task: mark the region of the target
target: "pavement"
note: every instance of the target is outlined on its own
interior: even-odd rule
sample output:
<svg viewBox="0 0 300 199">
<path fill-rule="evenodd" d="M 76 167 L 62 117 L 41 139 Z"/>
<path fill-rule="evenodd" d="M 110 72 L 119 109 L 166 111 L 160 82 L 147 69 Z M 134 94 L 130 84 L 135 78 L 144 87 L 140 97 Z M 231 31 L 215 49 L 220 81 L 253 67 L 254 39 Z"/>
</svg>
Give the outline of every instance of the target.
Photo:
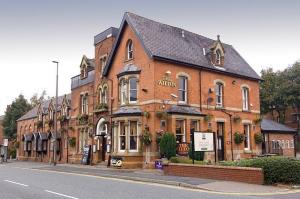
<svg viewBox="0 0 300 199">
<path fill-rule="evenodd" d="M 11 164 L 19 165 L 23 168 L 40 171 L 49 172 L 90 176 L 103 177 L 110 179 L 117 179 L 129 181 L 149 183 L 153 183 L 163 185 L 175 186 L 184 188 L 193 189 L 204 190 L 217 193 L 235 194 L 252 195 L 270 195 L 277 194 L 300 193 L 300 189 L 298 190 L 293 190 L 288 187 L 284 187 L 272 186 L 249 184 L 236 182 L 226 181 L 222 181 L 207 179 L 194 178 L 188 177 L 168 176 L 164 175 L 162 170 L 157 170 L 129 169 L 124 169 L 108 168 L 104 166 L 74 165 L 75 164 L 59 164 L 55 166 L 50 166 L 49 164 L 28 162 L 14 162 Z"/>
</svg>

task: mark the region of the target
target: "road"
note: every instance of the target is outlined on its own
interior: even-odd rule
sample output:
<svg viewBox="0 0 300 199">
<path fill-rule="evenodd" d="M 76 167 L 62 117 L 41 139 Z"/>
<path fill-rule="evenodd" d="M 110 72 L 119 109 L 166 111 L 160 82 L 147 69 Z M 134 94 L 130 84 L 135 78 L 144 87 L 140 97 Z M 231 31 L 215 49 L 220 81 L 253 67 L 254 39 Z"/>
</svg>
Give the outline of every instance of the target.
<svg viewBox="0 0 300 199">
<path fill-rule="evenodd" d="M 172 186 L 138 182 L 119 179 L 117 178 L 113 179 L 104 177 L 86 175 L 82 174 L 66 173 L 61 173 L 53 171 L 48 171 L 32 169 L 25 165 L 14 163 L 0 164 L 0 199 L 43 199 L 58 198 L 65 199 L 69 198 L 74 199 L 131 199 L 150 199 L 154 198 L 191 199 L 199 198 L 204 199 L 213 199 L 217 198 L 226 199 L 243 198 L 247 199 L 270 198 L 283 198 L 287 199 L 300 198 L 300 193 L 293 193 L 281 195 L 273 195 L 249 196 L 237 194 L 230 194 L 214 193 L 202 190 L 195 190 Z"/>
</svg>

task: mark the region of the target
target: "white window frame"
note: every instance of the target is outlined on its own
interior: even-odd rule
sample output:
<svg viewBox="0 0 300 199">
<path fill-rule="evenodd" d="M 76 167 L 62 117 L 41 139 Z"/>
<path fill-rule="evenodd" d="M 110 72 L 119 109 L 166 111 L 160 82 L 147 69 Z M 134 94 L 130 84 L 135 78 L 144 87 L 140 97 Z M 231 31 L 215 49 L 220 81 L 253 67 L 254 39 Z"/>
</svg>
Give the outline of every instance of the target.
<svg viewBox="0 0 300 199">
<path fill-rule="evenodd" d="M 188 89 L 187 91 L 188 86 L 187 83 L 188 85 L 188 77 L 180 75 L 178 78 L 179 80 L 179 86 L 178 90 L 179 94 L 179 98 L 181 97 L 181 92 L 185 93 L 184 94 L 184 100 L 179 99 L 179 104 L 180 103 L 187 103 L 187 95 Z M 181 79 L 184 79 L 184 86 L 185 86 L 184 88 L 180 88 L 180 83 Z"/>
<path fill-rule="evenodd" d="M 129 79 L 128 84 L 129 90 L 128 94 L 129 98 L 128 96 L 129 100 L 129 103 L 133 104 L 131 103 L 137 103 L 137 100 L 133 101 L 131 101 L 131 91 L 136 91 L 136 98 L 138 98 L 138 87 L 137 78 L 135 77 L 133 77 Z M 132 89 L 131 86 L 130 82 L 131 80 L 135 80 L 136 84 L 136 89 Z"/>
<path fill-rule="evenodd" d="M 127 85 L 124 78 L 123 80 L 122 78 L 120 85 L 120 97 L 121 105 L 125 105 L 126 104 L 127 92 Z"/>
<path fill-rule="evenodd" d="M 223 98 L 224 88 L 224 84 L 219 82 L 217 82 L 216 85 L 216 107 L 223 107 Z M 220 98 L 220 102 L 219 100 Z"/>
<path fill-rule="evenodd" d="M 118 151 L 121 152 L 125 152 L 126 148 L 127 136 L 126 137 L 127 133 L 127 129 L 124 121 L 119 121 L 118 124 L 119 128 L 118 129 Z M 121 148 L 121 138 L 120 140 L 121 136 L 121 123 L 123 123 L 125 131 L 125 135 L 123 135 L 122 134 L 122 138 L 124 136 L 125 138 L 125 148 L 123 151 Z"/>
<path fill-rule="evenodd" d="M 221 65 L 221 52 L 218 48 L 218 50 L 216 50 L 216 63 L 217 65 Z"/>
<path fill-rule="evenodd" d="M 54 119 L 54 113 L 52 107 L 49 109 L 49 119 L 52 120 Z"/>
<path fill-rule="evenodd" d="M 247 87 L 243 87 L 242 90 L 242 110 L 245 111 L 249 111 L 249 89 Z"/>
<path fill-rule="evenodd" d="M 175 122 L 176 125 L 177 121 L 179 121 L 183 123 L 183 133 L 181 134 L 177 134 L 176 130 L 176 126 L 175 129 L 175 137 L 177 137 L 177 135 L 182 135 L 182 142 L 180 143 L 185 143 L 186 141 L 186 127 L 185 120 L 183 119 L 177 119 Z"/>
<path fill-rule="evenodd" d="M 127 60 L 129 60 L 133 59 L 133 44 L 132 40 L 128 40 L 126 48 L 127 48 Z"/>
<path fill-rule="evenodd" d="M 88 114 L 88 95 L 86 94 L 82 95 L 81 96 L 81 114 Z"/>
<path fill-rule="evenodd" d="M 128 125 L 129 131 L 128 136 L 129 136 L 128 140 L 129 146 L 129 152 L 138 152 L 139 144 L 139 128 L 138 121 L 128 121 L 129 123 L 129 127 Z M 131 136 L 130 132 L 131 128 L 131 124 L 132 122 L 136 122 L 136 128 L 137 132 L 136 137 L 136 149 L 130 149 L 130 138 L 134 136 Z"/>
<path fill-rule="evenodd" d="M 246 142 L 246 137 L 247 139 L 247 145 L 249 146 L 245 147 L 245 142 L 244 143 L 244 150 L 245 150 L 249 151 L 251 148 L 251 144 L 250 140 L 251 142 L 250 128 L 250 124 L 244 124 L 244 128 L 245 140 Z M 245 128 L 246 127 L 248 128 Z"/>
</svg>

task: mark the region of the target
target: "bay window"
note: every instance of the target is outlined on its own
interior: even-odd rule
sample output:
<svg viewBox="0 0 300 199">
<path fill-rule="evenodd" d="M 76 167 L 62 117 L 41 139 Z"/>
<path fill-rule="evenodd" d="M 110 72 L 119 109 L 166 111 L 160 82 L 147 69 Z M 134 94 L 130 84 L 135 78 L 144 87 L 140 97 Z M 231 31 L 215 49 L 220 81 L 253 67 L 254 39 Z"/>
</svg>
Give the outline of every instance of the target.
<svg viewBox="0 0 300 199">
<path fill-rule="evenodd" d="M 127 88 L 125 80 L 123 80 L 125 79 L 121 80 L 120 87 L 120 95 L 121 105 L 124 105 L 126 103 L 127 93 Z"/>
<path fill-rule="evenodd" d="M 119 151 L 125 151 L 126 147 L 126 134 L 125 123 L 123 122 L 119 122 Z"/>
<path fill-rule="evenodd" d="M 176 120 L 176 141 L 177 143 L 181 143 L 186 142 L 185 133 L 185 124 L 184 122 L 186 121 L 182 120 Z"/>
<path fill-rule="evenodd" d="M 137 80 L 136 78 L 133 78 L 129 79 L 129 101 L 130 103 L 134 103 L 137 102 Z"/>
<path fill-rule="evenodd" d="M 137 135 L 138 132 L 137 127 L 138 129 L 137 125 L 137 121 L 130 121 L 129 123 L 130 135 L 129 133 L 130 138 L 129 149 L 131 151 L 137 151 L 137 141 L 138 139 L 137 140 L 138 136 L 137 138 L 138 133 Z"/>
</svg>

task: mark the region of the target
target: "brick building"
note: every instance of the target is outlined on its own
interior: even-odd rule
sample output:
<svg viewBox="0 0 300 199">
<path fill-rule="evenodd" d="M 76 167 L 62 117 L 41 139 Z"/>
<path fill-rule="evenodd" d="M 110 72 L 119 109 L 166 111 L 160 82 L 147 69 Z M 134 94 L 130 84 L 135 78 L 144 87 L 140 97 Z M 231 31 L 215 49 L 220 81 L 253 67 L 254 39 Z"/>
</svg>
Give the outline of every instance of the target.
<svg viewBox="0 0 300 199">
<path fill-rule="evenodd" d="M 296 153 L 295 147 L 297 130 L 291 128 L 284 125 L 271 120 L 265 119 L 263 119 L 261 123 L 261 130 L 264 136 L 264 138 L 265 142 L 263 143 L 262 152 L 265 154 L 274 154 L 286 156 L 291 157 L 295 157 Z"/>
<path fill-rule="evenodd" d="M 0 116 L 0 145 L 4 144 L 3 143 L 4 133 L 2 124 L 3 122 L 4 116 Z"/>
<path fill-rule="evenodd" d="M 92 151 L 91 162 L 96 163 L 107 161 L 110 156 L 115 160 L 122 160 L 122 167 L 151 167 L 154 160 L 160 156 L 158 147 L 155 141 L 157 136 L 164 132 L 173 132 L 176 137 L 178 147 L 176 152 L 180 155 L 186 155 L 193 131 L 206 131 L 215 132 L 217 136 L 217 160 L 228 160 L 240 158 L 249 158 L 261 153 L 261 146 L 254 143 L 254 133 L 260 133 L 260 127 L 257 123 L 260 114 L 259 93 L 259 84 L 260 78 L 232 46 L 221 42 L 219 37 L 215 40 L 175 27 L 150 20 L 131 13 L 125 13 L 119 29 L 111 27 L 94 37 L 95 59 L 89 59 L 83 56 L 80 66 L 80 74 L 71 79 L 71 89 L 70 115 L 67 132 L 68 138 L 75 140 L 75 145 L 68 157 L 69 162 L 80 163 L 84 146 L 90 144 Z M 34 125 L 38 118 L 26 117 L 18 121 L 19 139 L 27 140 L 24 132 L 38 132 L 37 127 L 33 130 L 28 129 L 29 121 Z M 145 131 L 149 131 L 153 140 L 150 146 L 143 146 L 140 137 Z M 245 135 L 245 141 L 238 145 L 234 143 L 232 138 L 235 131 Z M 205 159 L 214 160 L 214 153 L 206 153 Z M 61 149 L 68 146 L 67 141 L 62 143 Z M 66 156 L 62 153 L 62 162 L 66 160 Z M 60 139 L 65 139 L 62 132 Z M 27 130 L 23 129 L 26 122 Z M 45 110 L 49 109 L 45 103 Z M 49 131 L 49 127 L 43 131 Z M 52 157 L 49 153 L 48 159 Z"/>
</svg>

